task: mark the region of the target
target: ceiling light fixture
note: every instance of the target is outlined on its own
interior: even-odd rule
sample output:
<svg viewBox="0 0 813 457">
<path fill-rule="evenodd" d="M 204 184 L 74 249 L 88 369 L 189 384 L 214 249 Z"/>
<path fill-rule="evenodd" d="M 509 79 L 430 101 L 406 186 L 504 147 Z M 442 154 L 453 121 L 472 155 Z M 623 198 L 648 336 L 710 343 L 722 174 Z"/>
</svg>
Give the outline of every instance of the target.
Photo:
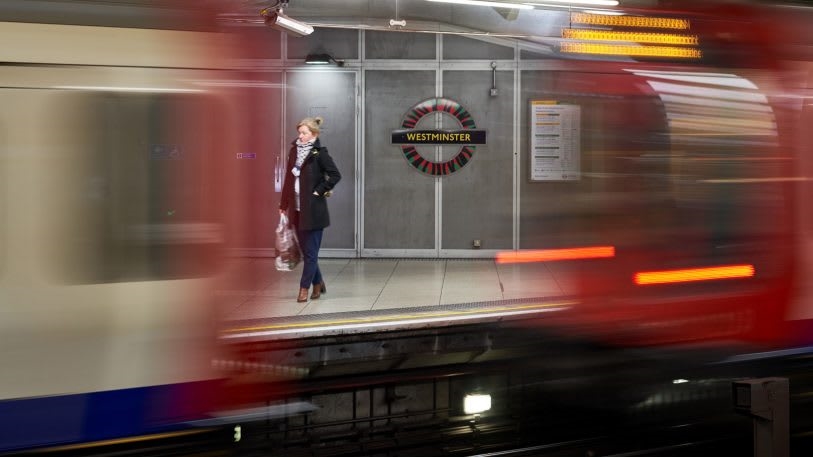
<svg viewBox="0 0 813 457">
<path fill-rule="evenodd" d="M 525 4 L 479 0 L 427 0 L 427 1 L 439 3 L 448 3 L 465 5 L 484 6 L 499 8 L 524 9 L 533 9 L 533 6 Z"/>
<path fill-rule="evenodd" d="M 261 10 L 260 14 L 264 19 L 265 24 L 272 28 L 282 31 L 294 36 L 300 37 L 310 35 L 314 31 L 313 27 L 303 22 L 291 18 L 282 13 L 282 9 L 276 9 L 266 8 Z"/>
</svg>

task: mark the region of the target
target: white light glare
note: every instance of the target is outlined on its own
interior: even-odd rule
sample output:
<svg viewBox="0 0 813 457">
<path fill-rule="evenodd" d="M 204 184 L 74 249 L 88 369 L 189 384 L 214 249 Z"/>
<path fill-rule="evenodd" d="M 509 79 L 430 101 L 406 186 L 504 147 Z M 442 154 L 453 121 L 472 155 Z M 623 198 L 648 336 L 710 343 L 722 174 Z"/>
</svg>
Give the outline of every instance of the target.
<svg viewBox="0 0 813 457">
<path fill-rule="evenodd" d="M 428 0 L 426 1 L 441 3 L 449 3 L 466 5 L 487 6 L 501 8 L 524 9 L 533 9 L 532 5 L 513 3 L 508 3 L 491 1 L 479 0 Z"/>
<path fill-rule="evenodd" d="M 673 382 L 673 384 L 679 384 L 686 383 L 690 382 L 686 379 L 685 379 L 679 378 L 681 379 L 675 379 L 671 382 Z"/>
<path fill-rule="evenodd" d="M 478 414 L 488 410 L 491 408 L 491 396 L 487 394 L 469 394 L 464 399 L 464 414 Z"/>
</svg>

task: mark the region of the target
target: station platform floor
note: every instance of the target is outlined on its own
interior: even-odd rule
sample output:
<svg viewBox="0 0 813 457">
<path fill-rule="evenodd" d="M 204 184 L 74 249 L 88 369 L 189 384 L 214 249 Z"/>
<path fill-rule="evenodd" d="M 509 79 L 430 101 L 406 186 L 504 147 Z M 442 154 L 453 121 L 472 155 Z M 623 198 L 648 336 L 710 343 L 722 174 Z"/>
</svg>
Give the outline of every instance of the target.
<svg viewBox="0 0 813 457">
<path fill-rule="evenodd" d="M 492 259 L 347 259 L 325 258 L 318 261 L 328 290 L 318 299 L 300 303 L 296 301 L 302 265 L 290 272 L 276 271 L 273 258 L 241 258 L 234 260 L 225 289 L 219 292 L 224 304 L 223 317 L 226 321 L 240 321 L 345 314 L 381 313 L 478 303 L 495 303 L 516 302 L 526 299 L 563 297 L 567 295 L 566 265 L 559 263 L 523 263 L 501 264 Z"/>
</svg>

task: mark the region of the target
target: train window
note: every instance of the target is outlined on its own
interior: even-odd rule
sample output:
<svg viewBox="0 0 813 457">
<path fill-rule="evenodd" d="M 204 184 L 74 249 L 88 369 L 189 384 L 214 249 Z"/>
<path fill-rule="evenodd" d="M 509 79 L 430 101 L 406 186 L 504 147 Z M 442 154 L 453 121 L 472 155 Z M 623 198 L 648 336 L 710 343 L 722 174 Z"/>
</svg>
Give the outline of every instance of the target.
<svg viewBox="0 0 813 457">
<path fill-rule="evenodd" d="M 95 93 L 75 96 L 68 105 L 77 118 L 70 121 L 70 125 L 84 133 L 63 149 L 73 155 L 72 185 L 62 186 L 67 194 L 60 197 L 65 204 L 59 219 L 60 243 L 55 248 L 61 254 L 58 275 L 72 282 L 86 283 L 165 279 L 208 275 L 215 266 L 212 260 L 221 240 L 220 227 L 214 222 L 211 207 L 215 167 L 212 163 L 216 142 L 214 136 L 216 130 L 215 111 L 212 101 L 200 95 L 182 94 L 145 94 Z"/>
<path fill-rule="evenodd" d="M 642 72 L 639 76 L 622 72 L 613 73 L 577 72 L 543 74 L 535 78 L 524 76 L 534 89 L 533 98 L 581 106 L 581 181 L 544 189 L 563 193 L 548 199 L 566 202 L 562 208 L 540 201 L 531 212 L 543 212 L 556 227 L 562 245 L 603 243 L 616 246 L 637 245 L 680 247 L 685 254 L 692 246 L 699 250 L 694 257 L 719 262 L 721 256 L 767 253 L 770 245 L 756 241 L 778 239 L 787 231 L 784 201 L 788 201 L 788 188 L 782 182 L 787 163 L 779 152 L 773 111 L 755 84 L 734 75 Z M 615 93 L 591 95 L 588 90 L 592 86 L 614 88 Z M 724 97 L 741 100 L 735 103 Z"/>
</svg>

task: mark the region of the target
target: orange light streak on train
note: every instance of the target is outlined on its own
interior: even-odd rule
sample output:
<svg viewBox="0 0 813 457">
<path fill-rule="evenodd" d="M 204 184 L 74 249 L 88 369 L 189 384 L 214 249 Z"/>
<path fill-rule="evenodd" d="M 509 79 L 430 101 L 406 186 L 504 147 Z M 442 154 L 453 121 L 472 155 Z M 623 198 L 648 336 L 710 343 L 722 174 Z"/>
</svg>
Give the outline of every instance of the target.
<svg viewBox="0 0 813 457">
<path fill-rule="evenodd" d="M 516 252 L 499 252 L 496 257 L 497 264 L 544 262 L 554 261 L 610 258 L 615 256 L 615 246 L 596 246 L 594 247 L 587 247 L 556 249 L 532 250 Z"/>
<path fill-rule="evenodd" d="M 648 271 L 635 273 L 634 278 L 635 285 L 650 285 L 714 280 L 755 277 L 755 269 L 753 265 L 730 265 L 724 266 L 656 271 Z"/>
</svg>

